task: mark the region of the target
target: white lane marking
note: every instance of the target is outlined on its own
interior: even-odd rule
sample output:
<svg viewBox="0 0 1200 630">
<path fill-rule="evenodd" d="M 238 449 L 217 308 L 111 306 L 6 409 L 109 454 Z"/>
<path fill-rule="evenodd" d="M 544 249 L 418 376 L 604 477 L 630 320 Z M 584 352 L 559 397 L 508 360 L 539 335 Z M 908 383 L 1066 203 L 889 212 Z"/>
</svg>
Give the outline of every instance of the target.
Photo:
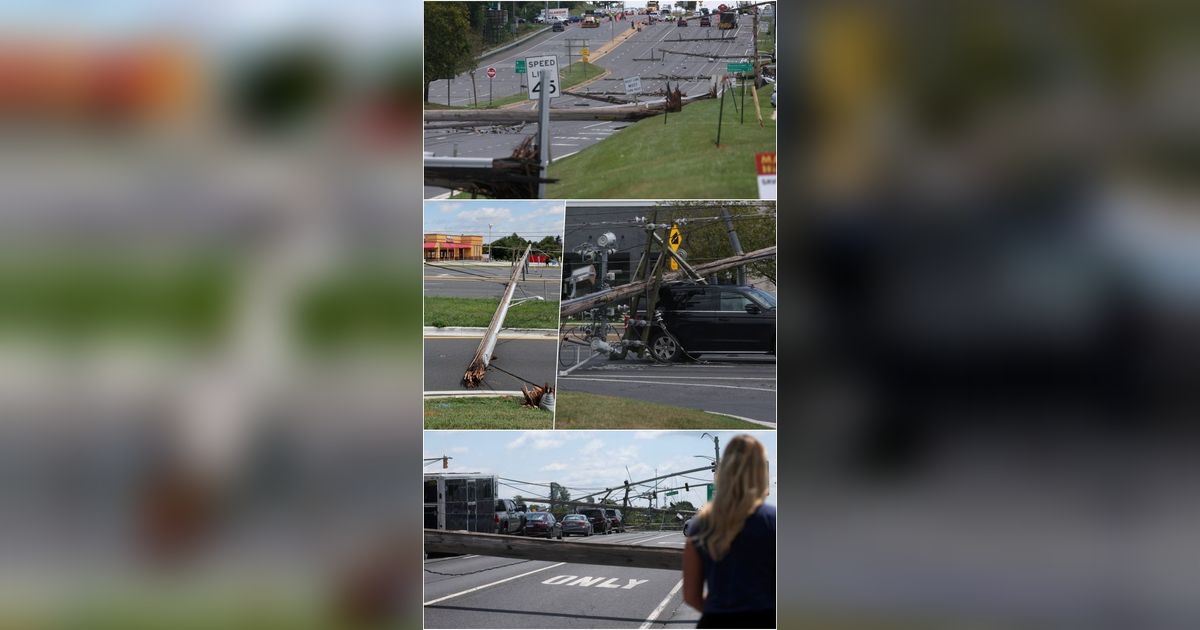
<svg viewBox="0 0 1200 630">
<path fill-rule="evenodd" d="M 747 390 L 769 392 L 775 393 L 775 388 L 763 388 L 703 383 L 692 383 L 636 380 L 625 378 L 619 379 L 601 378 L 583 377 L 573 376 L 563 377 L 560 371 L 560 378 L 565 378 L 569 380 L 594 381 L 601 382 L 618 382 L 646 384 L 688 386 Z"/>
<path fill-rule="evenodd" d="M 673 532 L 666 534 L 657 536 L 637 541 L 631 545 L 638 545 L 651 540 L 656 540 L 660 538 L 663 538 L 676 535 L 677 532 Z"/>
<path fill-rule="evenodd" d="M 490 583 L 482 585 L 456 593 L 445 596 L 423 603 L 423 606 L 427 606 L 456 597 L 474 592 L 503 583 L 566 564 L 564 561 L 554 564 Z"/>
<path fill-rule="evenodd" d="M 601 126 L 609 124 L 609 122 L 607 121 L 603 121 L 601 122 L 595 123 L 588 125 L 585 126 L 584 129 L 589 129 L 594 127 Z"/>
<path fill-rule="evenodd" d="M 682 588 L 683 580 L 681 579 L 671 590 L 667 595 L 651 613 L 640 627 L 642 630 L 650 628 L 664 610 L 674 596 Z"/>
</svg>

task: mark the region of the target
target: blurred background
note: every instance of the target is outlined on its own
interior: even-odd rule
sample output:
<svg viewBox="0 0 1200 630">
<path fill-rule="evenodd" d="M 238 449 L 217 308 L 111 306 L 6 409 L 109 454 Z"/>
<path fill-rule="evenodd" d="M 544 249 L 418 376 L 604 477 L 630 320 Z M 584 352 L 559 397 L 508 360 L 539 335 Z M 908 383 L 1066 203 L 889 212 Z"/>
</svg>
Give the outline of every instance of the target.
<svg viewBox="0 0 1200 630">
<path fill-rule="evenodd" d="M 419 490 L 420 372 L 420 3 L 371 0 L 333 2 L 134 0 L 90 3 L 16 0 L 0 3 L 0 510 L 0 627 L 328 627 L 419 626 L 420 512 L 414 508 Z"/>
<path fill-rule="evenodd" d="M 882 628 L 1190 628 L 1200 623 L 1197 490 L 1200 344 L 1200 138 L 1199 5 L 1168 0 L 1151 2 L 817 2 L 779 8 L 786 29 L 781 110 L 797 117 L 783 132 L 801 152 L 783 161 L 800 173 L 780 207 L 781 244 L 794 244 L 782 260 L 780 301 L 803 316 L 779 333 L 789 343 L 780 367 L 797 386 L 782 388 L 780 437 L 790 444 L 779 501 L 793 576 L 782 580 L 782 625 L 794 627 Z"/>
</svg>

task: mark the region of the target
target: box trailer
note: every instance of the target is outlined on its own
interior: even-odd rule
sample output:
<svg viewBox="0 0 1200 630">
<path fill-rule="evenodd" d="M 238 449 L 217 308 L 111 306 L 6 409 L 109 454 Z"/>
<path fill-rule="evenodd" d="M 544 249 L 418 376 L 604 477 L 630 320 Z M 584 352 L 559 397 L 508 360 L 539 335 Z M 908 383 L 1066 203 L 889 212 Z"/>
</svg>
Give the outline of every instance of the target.
<svg viewBox="0 0 1200 630">
<path fill-rule="evenodd" d="M 424 473 L 424 527 L 430 529 L 467 531 L 481 533 L 495 533 L 495 509 L 497 494 L 497 476 L 474 473 Z"/>
</svg>

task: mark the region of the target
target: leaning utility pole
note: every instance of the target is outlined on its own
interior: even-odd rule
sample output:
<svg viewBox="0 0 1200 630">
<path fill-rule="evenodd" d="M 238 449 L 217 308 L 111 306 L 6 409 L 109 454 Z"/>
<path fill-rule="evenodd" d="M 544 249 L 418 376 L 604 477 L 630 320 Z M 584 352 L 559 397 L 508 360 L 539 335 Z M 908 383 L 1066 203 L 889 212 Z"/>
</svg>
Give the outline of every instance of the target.
<svg viewBox="0 0 1200 630">
<path fill-rule="evenodd" d="M 648 281 L 634 281 L 606 291 L 601 291 L 561 302 L 560 315 L 565 317 L 589 310 L 599 305 L 628 298 L 645 290 Z M 777 246 L 771 246 L 759 250 L 694 266 L 693 272 L 702 277 L 738 267 L 749 263 L 776 257 Z M 664 274 L 660 280 L 664 281 L 675 280 L 688 275 L 681 271 Z"/>
<path fill-rule="evenodd" d="M 732 218 L 727 209 L 722 209 L 721 212 L 734 253 L 739 256 L 744 254 L 738 235 L 733 225 Z M 743 287 L 746 283 L 745 269 L 742 265 L 737 268 L 737 284 Z"/>
<path fill-rule="evenodd" d="M 517 285 L 518 277 L 526 266 L 532 245 L 530 243 L 513 269 L 512 274 L 503 294 L 499 305 L 480 343 L 475 355 L 464 374 L 463 383 L 467 388 L 477 387 L 483 380 L 494 350 L 499 332 L 502 326 L 515 291 Z"/>
</svg>

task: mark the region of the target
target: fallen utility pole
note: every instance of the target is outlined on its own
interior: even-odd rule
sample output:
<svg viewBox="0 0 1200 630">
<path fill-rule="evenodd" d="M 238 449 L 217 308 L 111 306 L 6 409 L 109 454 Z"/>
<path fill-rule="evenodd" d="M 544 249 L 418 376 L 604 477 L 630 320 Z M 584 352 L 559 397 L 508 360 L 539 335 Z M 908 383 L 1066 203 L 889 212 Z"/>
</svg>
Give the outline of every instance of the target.
<svg viewBox="0 0 1200 630">
<path fill-rule="evenodd" d="M 629 482 L 628 486 L 634 486 L 681 475 L 695 472 L 708 471 L 712 469 L 712 465 L 687 470 L 675 472 L 642 480 Z M 613 488 L 607 488 L 603 491 L 597 492 L 590 494 L 576 497 L 576 501 L 612 492 L 625 486 L 618 486 Z"/>
<path fill-rule="evenodd" d="M 563 318 L 586 311 L 599 305 L 631 297 L 645 290 L 647 281 L 636 281 L 605 291 L 594 293 L 570 300 L 562 301 L 560 312 Z M 699 276 L 706 276 L 750 263 L 776 257 L 777 245 L 739 255 L 692 267 Z M 664 274 L 663 281 L 671 281 L 686 278 L 683 271 Z"/>
<path fill-rule="evenodd" d="M 473 388 L 478 386 L 484 378 L 496 344 L 499 332 L 502 326 L 517 286 L 518 278 L 526 264 L 533 244 L 529 244 L 526 248 L 520 259 L 513 268 L 512 274 L 503 294 L 500 302 L 474 356 L 463 377 L 463 384 L 468 388 Z"/>
<path fill-rule="evenodd" d="M 424 122 L 449 122 L 470 121 L 482 123 L 499 123 L 508 124 L 537 122 L 538 114 L 537 110 L 497 110 L 430 110 L 425 112 Z M 621 120 L 642 118 L 657 114 L 654 108 L 626 106 L 580 109 L 551 108 L 549 112 L 551 120 L 583 121 L 594 120 Z"/>
<path fill-rule="evenodd" d="M 638 547 L 622 544 L 529 540 L 506 535 L 424 529 L 424 552 L 443 552 L 461 554 L 473 554 L 532 560 L 544 560 L 570 563 L 652 569 L 681 570 L 683 550 L 657 547 Z"/>
</svg>

